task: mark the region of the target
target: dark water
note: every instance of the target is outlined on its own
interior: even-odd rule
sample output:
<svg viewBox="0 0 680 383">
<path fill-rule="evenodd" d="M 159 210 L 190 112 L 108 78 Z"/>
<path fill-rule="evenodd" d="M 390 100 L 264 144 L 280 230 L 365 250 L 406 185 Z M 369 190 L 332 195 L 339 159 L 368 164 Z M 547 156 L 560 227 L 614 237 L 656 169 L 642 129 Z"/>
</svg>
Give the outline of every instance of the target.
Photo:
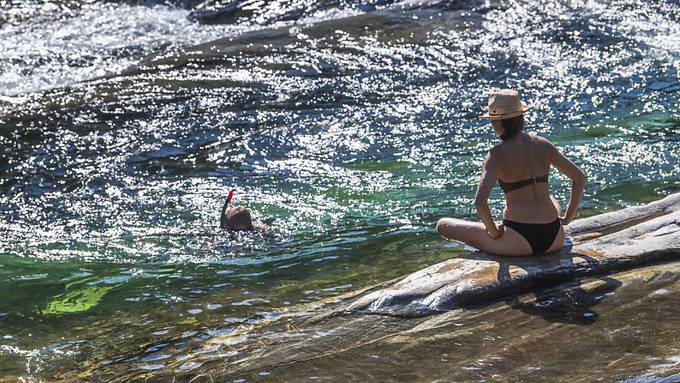
<svg viewBox="0 0 680 383">
<path fill-rule="evenodd" d="M 280 3 L 263 7 L 244 2 L 238 17 L 222 19 L 218 25 L 199 24 L 188 17 L 212 4 L 1 2 L 0 58 L 0 375 L 37 381 L 113 362 L 135 369 L 168 370 L 194 351 L 180 347 L 160 358 L 145 359 L 143 350 L 178 338 L 199 341 L 275 318 L 281 310 L 357 289 L 404 274 L 463 251 L 460 246 L 448 246 L 435 235 L 433 225 L 441 215 L 475 219 L 471 203 L 484 153 L 496 142 L 489 125 L 475 118 L 484 108 L 486 92 L 503 87 L 517 88 L 532 110 L 527 116 L 529 129 L 550 139 L 588 174 L 589 181 L 580 215 L 589 215 L 655 199 L 680 190 L 680 126 L 678 68 L 680 57 L 680 6 L 676 1 L 575 3 L 446 1 L 423 3 Z M 219 233 L 215 228 L 222 200 L 230 187 L 237 190 L 236 201 L 252 209 L 256 218 L 275 228 L 276 236 Z M 552 193 L 565 204 L 569 182 L 557 175 L 551 178 Z M 491 195 L 494 214 L 502 211 L 501 193 Z"/>
</svg>

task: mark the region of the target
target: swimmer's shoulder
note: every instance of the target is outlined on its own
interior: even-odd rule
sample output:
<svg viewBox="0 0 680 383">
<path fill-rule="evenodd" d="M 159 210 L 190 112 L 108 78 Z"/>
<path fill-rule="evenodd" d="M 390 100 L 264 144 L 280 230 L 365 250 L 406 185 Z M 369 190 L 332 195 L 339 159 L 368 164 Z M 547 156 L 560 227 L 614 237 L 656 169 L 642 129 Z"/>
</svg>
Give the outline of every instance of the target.
<svg viewBox="0 0 680 383">
<path fill-rule="evenodd" d="M 256 222 L 257 223 L 253 223 L 253 231 L 269 236 L 275 236 L 276 234 L 272 228 L 264 223 Z"/>
</svg>

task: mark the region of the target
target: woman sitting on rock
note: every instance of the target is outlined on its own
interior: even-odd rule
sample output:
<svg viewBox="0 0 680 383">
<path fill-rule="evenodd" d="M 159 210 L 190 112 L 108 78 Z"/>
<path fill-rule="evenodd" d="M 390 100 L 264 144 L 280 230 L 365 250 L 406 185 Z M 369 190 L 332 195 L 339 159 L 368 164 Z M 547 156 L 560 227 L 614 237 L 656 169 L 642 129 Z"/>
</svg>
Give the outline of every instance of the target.
<svg viewBox="0 0 680 383">
<path fill-rule="evenodd" d="M 573 219 L 583 195 L 586 177 L 578 167 L 563 155 L 547 140 L 534 134 L 524 133 L 524 114 L 529 107 L 521 101 L 516 91 L 506 89 L 490 94 L 487 113 L 479 117 L 489 120 L 497 136 L 503 141 L 491 149 L 486 157 L 476 193 L 475 206 L 482 223 L 452 218 L 441 218 L 437 224 L 437 230 L 445 238 L 462 242 L 488 253 L 511 256 L 534 255 L 556 251 L 562 247 L 565 237 L 563 227 Z M 572 180 L 571 194 L 565 215 L 560 218 L 560 207 L 556 200 L 549 195 L 548 176 L 551 165 Z M 491 189 L 497 181 L 505 195 L 506 203 L 502 223 L 494 222 L 487 202 Z"/>
</svg>

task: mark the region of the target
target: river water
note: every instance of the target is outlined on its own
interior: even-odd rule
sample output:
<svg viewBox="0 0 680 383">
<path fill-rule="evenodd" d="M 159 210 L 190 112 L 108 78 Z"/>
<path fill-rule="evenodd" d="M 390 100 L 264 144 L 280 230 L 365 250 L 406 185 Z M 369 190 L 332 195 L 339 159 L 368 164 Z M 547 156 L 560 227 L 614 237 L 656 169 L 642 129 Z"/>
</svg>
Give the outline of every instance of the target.
<svg viewBox="0 0 680 383">
<path fill-rule="evenodd" d="M 466 251 L 462 246 L 444 243 L 434 232 L 434 222 L 442 216 L 476 219 L 472 203 L 484 153 L 497 142 L 488 124 L 474 117 L 482 113 L 489 90 L 515 87 L 530 106 L 527 129 L 548 138 L 589 175 L 581 217 L 657 199 L 680 190 L 680 83 L 680 6 L 677 1 L 477 1 L 215 2 L 209 3 L 0 1 L 0 369 L 0 381 L 55 379 L 94 370 L 163 372 L 206 369 L 191 357 L 201 351 L 177 345 L 182 338 L 192 344 L 271 321 L 288 310 L 394 278 Z M 236 189 L 235 202 L 251 208 L 256 219 L 273 227 L 275 235 L 224 233 L 216 229 L 221 202 L 231 188 Z M 570 184 L 553 171 L 550 184 L 553 195 L 565 205 Z M 445 371 L 423 366 L 417 380 L 437 380 Z M 499 217 L 503 195 L 495 189 L 491 198 L 493 212 Z M 316 372 L 331 381 L 337 372 L 329 367 Z M 490 307 L 486 315 L 500 321 L 503 315 Z M 207 18 L 208 10 L 221 10 L 222 18 Z M 385 362 L 383 372 L 405 362 Z M 116 377 L 102 373 L 100 381 Z"/>
</svg>

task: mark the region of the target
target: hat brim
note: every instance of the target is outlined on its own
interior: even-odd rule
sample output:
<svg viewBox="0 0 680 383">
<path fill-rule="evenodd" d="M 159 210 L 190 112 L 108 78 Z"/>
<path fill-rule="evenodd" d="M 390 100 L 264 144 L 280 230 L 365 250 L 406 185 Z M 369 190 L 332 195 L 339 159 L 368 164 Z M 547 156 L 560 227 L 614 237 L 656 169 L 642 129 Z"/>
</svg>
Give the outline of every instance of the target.
<svg viewBox="0 0 680 383">
<path fill-rule="evenodd" d="M 484 114 L 479 116 L 479 118 L 489 120 L 500 120 L 507 119 L 519 116 L 523 114 L 529 110 L 530 108 L 529 106 L 522 102 L 522 109 L 519 111 L 514 112 L 506 114 L 494 115 L 489 114 L 488 112 Z"/>
</svg>

